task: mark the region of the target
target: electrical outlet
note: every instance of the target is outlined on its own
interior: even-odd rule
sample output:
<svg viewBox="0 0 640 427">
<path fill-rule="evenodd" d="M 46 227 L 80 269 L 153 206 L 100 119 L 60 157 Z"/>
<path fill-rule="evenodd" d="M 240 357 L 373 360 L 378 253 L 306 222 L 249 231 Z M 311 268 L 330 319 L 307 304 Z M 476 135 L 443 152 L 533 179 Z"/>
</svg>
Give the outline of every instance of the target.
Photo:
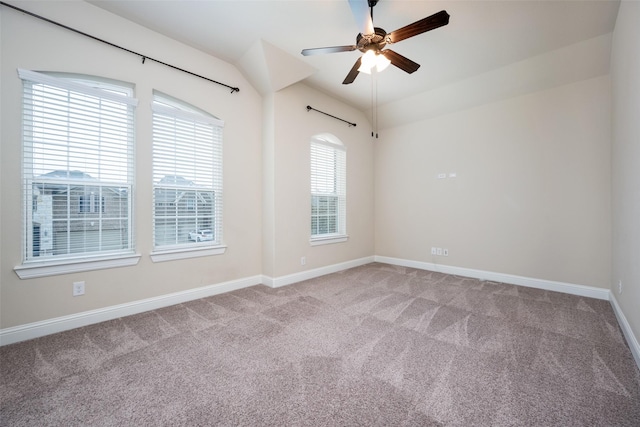
<svg viewBox="0 0 640 427">
<path fill-rule="evenodd" d="M 85 284 L 84 280 L 79 282 L 73 282 L 73 296 L 79 296 L 84 295 L 85 291 Z"/>
<path fill-rule="evenodd" d="M 440 256 L 443 254 L 442 249 L 443 248 L 436 248 L 436 254 Z"/>
<path fill-rule="evenodd" d="M 302 256 L 304 257 L 301 257 L 300 262 L 300 264 L 304 266 L 305 264 L 306 266 L 306 257 Z"/>
<path fill-rule="evenodd" d="M 619 280 L 618 287 L 618 293 L 621 294 L 623 289 L 623 285 L 621 280 Z"/>
<path fill-rule="evenodd" d="M 444 248 L 443 251 L 443 256 L 448 256 L 449 254 L 448 249 Z"/>
<path fill-rule="evenodd" d="M 437 253 L 437 248 L 433 247 L 431 249 L 431 255 L 436 255 Z"/>
</svg>

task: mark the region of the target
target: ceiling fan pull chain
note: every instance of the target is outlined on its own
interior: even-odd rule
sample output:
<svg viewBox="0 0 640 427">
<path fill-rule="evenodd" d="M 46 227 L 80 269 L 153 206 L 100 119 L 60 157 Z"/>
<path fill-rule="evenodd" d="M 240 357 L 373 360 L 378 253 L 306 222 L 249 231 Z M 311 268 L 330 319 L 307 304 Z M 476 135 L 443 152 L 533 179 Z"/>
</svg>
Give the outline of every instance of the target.
<svg viewBox="0 0 640 427">
<path fill-rule="evenodd" d="M 370 99 L 371 105 L 371 123 L 372 127 L 371 136 L 373 139 L 374 135 L 375 128 L 374 107 L 374 77 L 372 74 L 371 83 L 371 101 Z"/>
<path fill-rule="evenodd" d="M 378 98 L 377 81 L 377 77 L 378 73 L 377 70 L 373 72 L 374 76 L 373 81 L 374 79 L 375 91 L 375 100 L 374 104 L 375 116 L 375 138 L 378 139 Z"/>
<path fill-rule="evenodd" d="M 377 106 L 378 102 L 377 89 L 377 72 L 374 68 L 371 73 L 371 122 L 372 128 L 371 137 L 378 139 L 378 117 Z"/>
</svg>

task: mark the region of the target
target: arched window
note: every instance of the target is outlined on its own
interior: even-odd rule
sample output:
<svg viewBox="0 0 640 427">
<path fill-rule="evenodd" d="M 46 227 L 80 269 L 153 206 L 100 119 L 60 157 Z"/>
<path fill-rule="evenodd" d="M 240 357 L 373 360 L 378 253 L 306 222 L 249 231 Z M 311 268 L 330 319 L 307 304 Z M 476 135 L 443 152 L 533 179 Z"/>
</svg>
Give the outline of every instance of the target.
<svg viewBox="0 0 640 427">
<path fill-rule="evenodd" d="M 310 145 L 311 161 L 311 244 L 333 243 L 346 240 L 346 147 L 338 138 L 330 134 L 320 134 L 312 136 Z"/>
<path fill-rule="evenodd" d="M 223 121 L 191 105 L 154 90 L 153 107 L 153 162 L 154 208 L 153 224 L 154 230 L 154 249 L 161 250 L 218 246 L 222 244 L 222 163 Z"/>
<path fill-rule="evenodd" d="M 134 236 L 132 220 L 132 195 L 134 171 L 134 111 L 137 101 L 133 96 L 133 86 L 126 83 L 110 81 L 98 77 L 58 73 L 44 73 L 20 69 L 18 73 L 23 82 L 23 169 L 25 261 L 59 261 L 65 263 L 97 256 L 132 254 L 134 250 Z"/>
</svg>

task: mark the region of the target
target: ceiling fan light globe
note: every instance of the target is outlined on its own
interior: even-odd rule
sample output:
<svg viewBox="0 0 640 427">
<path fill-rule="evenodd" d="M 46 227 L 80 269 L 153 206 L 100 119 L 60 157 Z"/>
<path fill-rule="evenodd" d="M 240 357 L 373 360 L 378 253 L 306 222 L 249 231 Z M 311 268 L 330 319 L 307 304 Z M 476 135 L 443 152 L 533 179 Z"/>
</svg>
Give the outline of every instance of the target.
<svg viewBox="0 0 640 427">
<path fill-rule="evenodd" d="M 386 69 L 391 63 L 392 62 L 383 55 L 384 54 L 380 54 L 376 56 L 376 68 L 377 72 L 380 72 Z"/>
<path fill-rule="evenodd" d="M 362 64 L 358 69 L 359 72 L 366 74 L 371 74 L 371 69 L 372 71 L 373 66 L 369 66 L 368 68 L 365 64 Z"/>
<path fill-rule="evenodd" d="M 372 69 L 371 68 L 376 65 L 376 53 L 372 50 L 367 50 L 362 57 L 361 64 L 363 66 L 368 69 Z"/>
</svg>

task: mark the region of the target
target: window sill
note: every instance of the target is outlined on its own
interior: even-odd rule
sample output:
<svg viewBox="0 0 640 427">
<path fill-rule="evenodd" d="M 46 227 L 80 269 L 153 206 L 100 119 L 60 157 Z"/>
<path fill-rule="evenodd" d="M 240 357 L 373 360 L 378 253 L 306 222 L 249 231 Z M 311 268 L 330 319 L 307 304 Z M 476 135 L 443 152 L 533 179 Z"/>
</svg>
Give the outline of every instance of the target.
<svg viewBox="0 0 640 427">
<path fill-rule="evenodd" d="M 137 264 L 141 256 L 140 254 L 133 254 L 131 255 L 104 257 L 89 258 L 74 260 L 60 260 L 47 262 L 45 261 L 37 261 L 29 262 L 13 268 L 20 279 L 27 279 L 66 274 L 95 270 L 132 266 Z"/>
<path fill-rule="evenodd" d="M 152 252 L 150 255 L 151 259 L 154 263 L 161 262 L 184 259 L 216 255 L 220 255 L 225 253 L 227 247 L 223 244 L 218 246 L 200 247 L 196 248 L 178 249 L 157 250 Z"/>
<path fill-rule="evenodd" d="M 313 246 L 325 245 L 330 244 L 346 242 L 348 239 L 348 235 L 329 235 L 321 237 L 312 237 L 310 240 L 310 245 Z"/>
</svg>

